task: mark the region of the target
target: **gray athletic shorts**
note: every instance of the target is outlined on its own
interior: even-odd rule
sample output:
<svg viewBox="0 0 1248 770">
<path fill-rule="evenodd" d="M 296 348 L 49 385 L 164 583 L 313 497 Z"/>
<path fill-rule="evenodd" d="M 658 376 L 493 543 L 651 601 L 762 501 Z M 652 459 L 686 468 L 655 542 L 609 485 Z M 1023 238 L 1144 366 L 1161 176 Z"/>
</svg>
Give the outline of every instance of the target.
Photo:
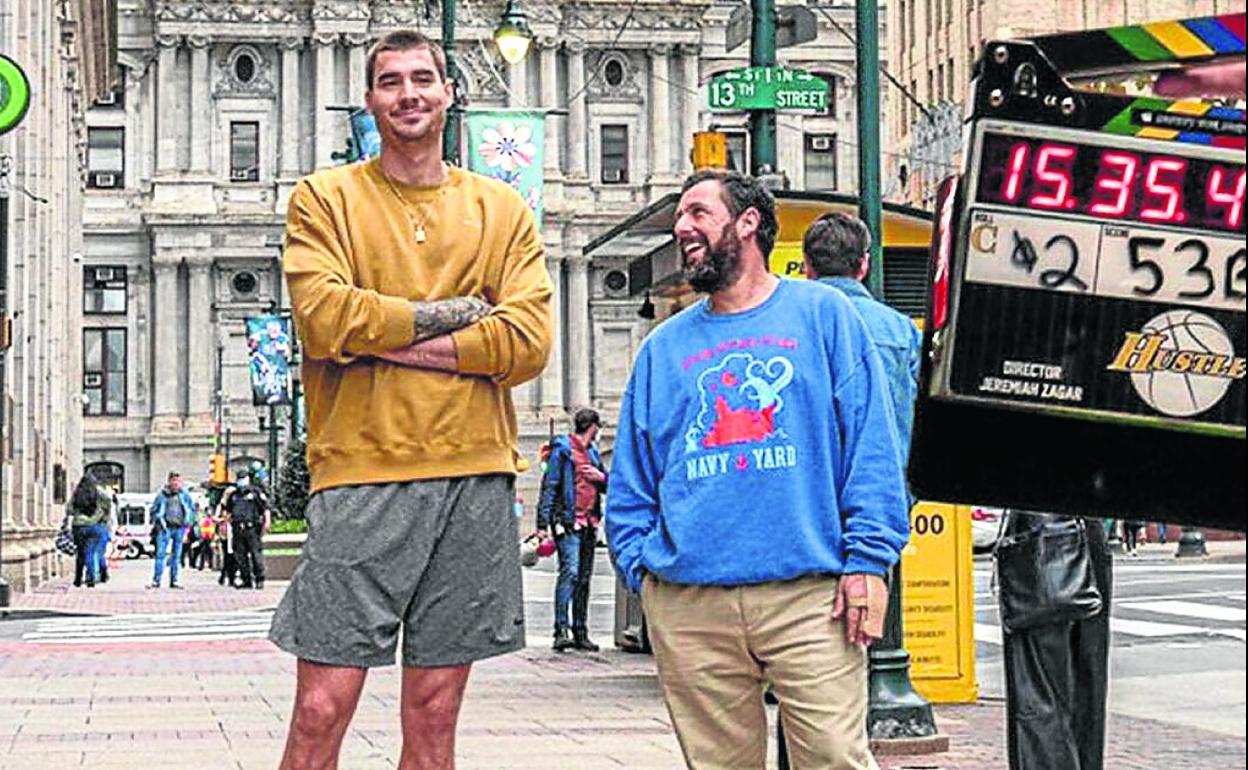
<svg viewBox="0 0 1248 770">
<path fill-rule="evenodd" d="M 425 668 L 457 666 L 518 650 L 525 644 L 518 524 L 513 512 L 514 478 L 505 474 L 334 488 L 316 493 L 307 505 L 308 536 L 289 586 L 274 615 L 269 638 L 282 649 L 308 661 L 335 666 L 366 668 L 393 664 L 401 625 L 402 629 L 402 665 Z"/>
</svg>

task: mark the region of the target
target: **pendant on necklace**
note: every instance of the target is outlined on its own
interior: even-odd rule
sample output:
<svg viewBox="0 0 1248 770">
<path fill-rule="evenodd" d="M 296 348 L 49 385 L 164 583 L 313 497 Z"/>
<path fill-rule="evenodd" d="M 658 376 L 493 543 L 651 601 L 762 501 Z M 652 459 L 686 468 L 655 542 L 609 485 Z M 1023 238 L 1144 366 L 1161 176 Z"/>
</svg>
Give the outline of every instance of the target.
<svg viewBox="0 0 1248 770">
<path fill-rule="evenodd" d="M 415 239 L 418 244 L 423 244 L 427 238 L 425 230 L 423 226 L 417 226 L 415 230 Z"/>
</svg>

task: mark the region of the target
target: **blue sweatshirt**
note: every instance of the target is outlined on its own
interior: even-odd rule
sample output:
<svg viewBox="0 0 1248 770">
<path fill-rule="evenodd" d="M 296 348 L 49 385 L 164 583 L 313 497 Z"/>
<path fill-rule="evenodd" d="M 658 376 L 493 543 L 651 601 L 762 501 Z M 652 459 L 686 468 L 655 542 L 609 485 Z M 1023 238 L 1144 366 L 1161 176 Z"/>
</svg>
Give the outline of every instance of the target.
<svg viewBox="0 0 1248 770">
<path fill-rule="evenodd" d="M 843 294 L 813 283 L 784 280 L 765 304 L 738 314 L 712 314 L 703 300 L 656 328 L 640 350 L 622 403 L 605 518 L 607 534 L 617 567 L 631 588 L 638 591 L 644 572 L 680 584 L 738 585 L 796 578 L 807 574 L 885 574 L 898 557 L 908 535 L 908 504 L 887 377 L 864 323 Z"/>
</svg>

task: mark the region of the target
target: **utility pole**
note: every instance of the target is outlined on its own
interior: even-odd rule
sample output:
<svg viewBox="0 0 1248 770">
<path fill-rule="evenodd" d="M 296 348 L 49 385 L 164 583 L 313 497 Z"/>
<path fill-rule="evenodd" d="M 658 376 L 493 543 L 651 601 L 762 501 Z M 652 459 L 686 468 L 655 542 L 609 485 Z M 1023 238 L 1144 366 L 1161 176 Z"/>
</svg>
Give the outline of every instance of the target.
<svg viewBox="0 0 1248 770">
<path fill-rule="evenodd" d="M 775 173 L 777 169 L 776 136 L 777 131 L 776 114 L 774 109 L 751 111 L 750 116 L 751 160 L 750 172 L 756 176 Z M 752 0 L 752 27 L 750 51 L 750 65 L 758 67 L 774 67 L 776 63 L 776 12 L 774 0 Z"/>
<path fill-rule="evenodd" d="M 868 733 L 874 739 L 907 739 L 926 738 L 939 740 L 930 704 L 914 690 L 910 678 L 910 656 L 905 648 L 902 615 L 902 569 L 899 561 L 891 575 L 884 637 L 871 647 L 869 654 L 870 670 Z M 859 190 L 859 215 L 871 234 L 870 269 L 867 286 L 874 297 L 882 301 L 884 292 L 884 268 L 882 256 L 880 118 L 880 69 L 878 0 L 857 0 L 857 53 L 856 57 Z"/>
<path fill-rule="evenodd" d="M 883 300 L 884 268 L 882 255 L 880 140 L 879 63 L 880 65 L 878 0 L 857 0 L 857 52 L 856 63 L 859 157 L 859 216 L 866 225 L 871 236 L 870 267 L 868 287 L 874 297 Z"/>
<path fill-rule="evenodd" d="M 442 36 L 442 44 L 445 54 L 448 79 L 456 86 L 452 103 L 448 109 L 443 134 L 443 159 L 453 165 L 459 165 L 460 123 L 462 110 L 458 79 L 458 67 L 455 54 L 456 34 L 456 0 L 442 0 L 441 16 Z"/>
</svg>

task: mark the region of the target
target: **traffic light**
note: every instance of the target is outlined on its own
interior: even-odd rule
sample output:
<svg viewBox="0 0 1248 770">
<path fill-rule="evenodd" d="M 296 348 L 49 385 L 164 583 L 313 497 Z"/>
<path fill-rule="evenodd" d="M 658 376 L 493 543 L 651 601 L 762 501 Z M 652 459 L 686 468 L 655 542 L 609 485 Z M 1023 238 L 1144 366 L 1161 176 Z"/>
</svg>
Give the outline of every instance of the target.
<svg viewBox="0 0 1248 770">
<path fill-rule="evenodd" d="M 228 482 L 228 474 L 224 455 L 220 453 L 216 453 L 212 455 L 210 464 L 211 478 L 212 483 L 217 484 L 223 484 Z"/>
<path fill-rule="evenodd" d="M 691 159 L 695 170 L 712 169 L 728 169 L 727 135 L 721 132 L 707 131 L 694 132 Z"/>
</svg>

